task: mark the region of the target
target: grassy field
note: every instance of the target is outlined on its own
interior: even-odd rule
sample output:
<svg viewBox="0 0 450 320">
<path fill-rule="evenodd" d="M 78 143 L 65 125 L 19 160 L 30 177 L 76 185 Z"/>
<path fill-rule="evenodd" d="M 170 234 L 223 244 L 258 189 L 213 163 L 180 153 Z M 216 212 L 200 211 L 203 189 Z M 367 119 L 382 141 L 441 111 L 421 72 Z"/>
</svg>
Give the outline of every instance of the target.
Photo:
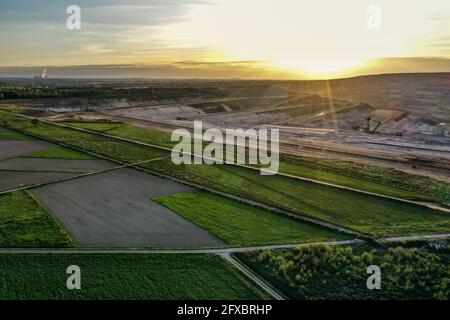
<svg viewBox="0 0 450 320">
<path fill-rule="evenodd" d="M 63 124 L 65 124 L 76 127 L 95 131 L 111 135 L 129 139 L 163 147 L 171 148 L 177 144 L 177 142 L 172 142 L 170 133 L 149 129 L 139 128 L 129 124 L 113 122 L 84 122 L 64 121 Z"/>
<path fill-rule="evenodd" d="M 267 299 L 267 295 L 263 293 L 227 263 L 218 256 L 205 254 L 0 254 L 0 275 L 1 273 L 0 299 L 145 299 L 193 299 Z M 78 265 L 81 269 L 81 290 L 68 290 L 66 286 L 67 275 L 66 270 L 69 265 Z"/>
<path fill-rule="evenodd" d="M 190 181 L 218 190 L 320 219 L 350 228 L 374 237 L 436 233 L 446 233 L 450 231 L 450 217 L 447 213 L 419 206 L 362 194 L 281 176 L 261 176 L 258 171 L 227 165 L 174 165 L 169 158 L 144 164 L 141 166 L 152 171 Z M 34 126 L 28 120 L 12 115 L 7 115 L 0 112 L 0 117 L 9 122 L 13 126 L 44 137 L 48 137 L 87 150 L 93 151 L 128 163 L 168 156 L 169 152 L 153 148 L 140 146 L 129 143 L 44 123 Z"/>
<path fill-rule="evenodd" d="M 345 161 L 289 156 L 281 156 L 280 172 L 305 178 L 312 179 L 379 194 L 413 200 L 432 201 L 441 202 L 450 205 L 450 185 L 431 178 L 408 174 L 398 170 Z M 176 143 L 170 141 L 170 134 L 155 130 L 139 128 L 129 124 L 104 122 L 65 122 L 66 124 L 77 127 L 96 131 L 116 136 L 160 146 L 172 148 Z"/>
<path fill-rule="evenodd" d="M 293 243 L 348 239 L 348 236 L 339 234 L 308 224 L 292 218 L 249 206 L 220 196 L 205 192 L 196 192 L 192 193 L 160 197 L 153 200 L 163 205 L 210 232 L 228 244 L 233 246 Z"/>
<path fill-rule="evenodd" d="M 74 245 L 70 237 L 61 227 L 52 216 L 48 213 L 28 194 L 24 192 L 16 192 L 0 196 L 0 247 L 69 247 Z"/>
<path fill-rule="evenodd" d="M 16 104 L 14 104 L 0 103 L 0 110 L 3 110 L 20 114 L 22 113 L 26 113 L 33 110 L 34 109 L 26 107 L 20 106 L 19 106 Z M 0 124 L 1 126 L 1 121 Z"/>
<path fill-rule="evenodd" d="M 30 140 L 32 139 L 28 136 L 12 131 L 0 131 L 0 140 L 19 140 L 21 141 L 26 140 Z"/>
<path fill-rule="evenodd" d="M 408 190 L 393 186 L 391 186 L 366 179 L 351 176 L 344 173 L 337 173 L 326 169 L 304 165 L 296 163 L 296 164 L 280 161 L 280 172 L 287 174 L 324 182 L 373 193 L 410 200 L 427 201 L 435 201 L 439 202 L 440 198 Z"/>
<path fill-rule="evenodd" d="M 177 166 L 168 161 L 157 161 L 142 165 L 148 169 L 174 176 L 239 196 L 307 215 L 350 228 L 374 237 L 435 233 L 446 233 L 450 231 L 450 217 L 448 213 L 419 206 L 357 193 L 280 176 L 260 176 L 258 172 L 234 166 L 220 165 L 213 166 L 199 165 L 181 165 Z"/>
<path fill-rule="evenodd" d="M 290 174 L 298 175 L 307 177 L 309 171 L 312 179 L 315 175 L 320 176 L 321 172 L 325 173 L 324 177 L 319 179 L 324 181 L 338 184 L 354 188 L 401 198 L 419 200 L 440 202 L 450 206 L 450 184 L 428 177 L 410 174 L 391 168 L 387 168 L 354 162 L 329 159 L 320 159 L 303 157 L 283 156 L 281 159 L 281 171 Z M 341 183 L 336 183 L 341 179 Z"/>
<path fill-rule="evenodd" d="M 395 247 L 374 249 L 366 245 L 338 246 L 314 245 L 300 248 L 281 250 L 271 250 L 237 253 L 237 257 L 257 273 L 270 282 L 291 299 L 396 299 L 433 299 L 448 300 L 450 296 L 450 271 L 449 267 L 450 256 L 443 254 L 438 255 L 414 248 Z M 365 284 L 369 275 L 366 268 L 371 265 L 380 266 L 381 274 L 381 290 L 369 290 Z"/>
<path fill-rule="evenodd" d="M 22 157 L 33 158 L 59 159 L 83 160 L 93 160 L 98 159 L 85 153 L 78 152 L 73 150 L 61 147 L 56 147 L 47 150 L 30 153 L 22 156 Z"/>
<path fill-rule="evenodd" d="M 167 152 L 152 148 L 141 147 L 125 142 L 98 136 L 44 123 L 40 122 L 38 126 L 33 125 L 29 119 L 21 118 L 13 115 L 0 112 L 0 120 L 6 121 L 9 126 L 14 127 L 45 138 L 49 138 L 87 151 L 95 152 L 102 155 L 114 157 L 115 159 L 130 163 L 157 158 L 167 155 Z"/>
</svg>

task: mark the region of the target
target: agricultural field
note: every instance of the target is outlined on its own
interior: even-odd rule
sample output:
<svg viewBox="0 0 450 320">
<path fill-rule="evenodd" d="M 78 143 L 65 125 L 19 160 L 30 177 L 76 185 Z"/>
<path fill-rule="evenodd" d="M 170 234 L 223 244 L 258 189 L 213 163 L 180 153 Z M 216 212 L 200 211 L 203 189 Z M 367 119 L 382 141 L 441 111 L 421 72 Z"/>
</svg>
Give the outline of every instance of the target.
<svg viewBox="0 0 450 320">
<path fill-rule="evenodd" d="M 283 173 L 333 184 L 388 196 L 412 200 L 446 203 L 450 204 L 450 184 L 430 178 L 405 173 L 398 170 L 346 161 L 320 159 L 294 156 L 281 156 L 280 172 Z M 114 122 L 72 122 L 63 123 L 73 126 L 146 143 L 169 148 L 177 143 L 170 141 L 170 134 L 155 130 L 138 128 L 129 124 Z"/>
<path fill-rule="evenodd" d="M 0 247 L 6 247 L 10 248 L 19 247 L 42 247 L 46 248 L 61 247 L 69 247 L 73 246 L 73 242 L 70 236 L 66 233 L 55 219 L 44 209 L 40 205 L 31 195 L 25 192 L 15 192 L 0 196 Z"/>
<path fill-rule="evenodd" d="M 83 160 L 42 158 L 35 158 L 19 157 L 6 160 L 0 161 L 0 170 L 9 171 L 45 172 L 74 173 L 86 173 L 100 171 L 118 167 L 114 164 L 104 160 Z"/>
<path fill-rule="evenodd" d="M 291 299 L 312 299 L 353 300 L 362 299 L 366 300 L 379 299 L 431 299 L 448 300 L 450 296 L 450 289 L 448 285 L 450 281 L 450 256 L 446 254 L 438 254 L 421 249 L 399 247 L 372 248 L 367 245 L 337 246 L 312 245 L 292 249 L 255 251 L 235 254 L 238 258 L 271 283 Z M 382 274 L 381 290 L 368 290 L 366 285 L 367 277 L 367 268 L 370 264 L 380 266 Z"/>
<path fill-rule="evenodd" d="M 163 205 L 210 232 L 232 246 L 244 246 L 274 244 L 314 242 L 349 239 L 349 237 L 317 227 L 283 215 L 256 208 L 206 192 L 196 192 L 155 198 L 154 201 Z"/>
<path fill-rule="evenodd" d="M 380 183 L 375 180 L 370 180 L 367 176 L 363 176 L 363 174 L 357 175 L 352 172 L 354 170 L 343 171 L 337 172 L 333 167 L 325 169 L 318 166 L 311 165 L 307 163 L 305 164 L 298 161 L 294 162 L 290 159 L 294 157 L 287 158 L 290 160 L 284 160 L 288 157 L 282 157 L 280 164 L 280 172 L 286 174 L 324 182 L 350 188 L 387 196 L 410 200 L 437 202 L 444 201 L 440 197 L 408 190 L 409 189 L 394 186 L 390 186 L 387 182 L 383 183 Z M 450 191 L 450 186 L 444 183 L 440 183 L 443 185 L 447 185 Z"/>
<path fill-rule="evenodd" d="M 301 214 L 337 224 L 376 238 L 389 236 L 437 233 L 446 233 L 450 231 L 450 218 L 448 213 L 420 206 L 353 192 L 336 188 L 279 176 L 269 176 L 261 177 L 257 171 L 226 165 L 218 165 L 214 166 L 200 165 L 193 166 L 185 165 L 176 166 L 169 162 L 160 160 L 142 165 L 144 167 L 156 172 L 161 172 L 222 191 Z"/>
<path fill-rule="evenodd" d="M 1 176 L 0 185 L 0 191 L 5 192 L 32 185 L 55 181 L 72 177 L 77 174 L 65 172 L 39 172 L 21 171 L 15 170 L 13 171 L 0 171 Z"/>
<path fill-rule="evenodd" d="M 6 121 L 9 126 L 23 130 L 29 133 L 38 135 L 45 138 L 55 139 L 59 142 L 87 151 L 94 152 L 104 156 L 113 155 L 115 159 L 125 162 L 130 163 L 138 162 L 167 156 L 167 152 L 159 149 L 142 147 L 114 139 L 110 139 L 83 132 L 78 131 L 54 125 L 51 125 L 41 122 L 37 125 L 33 125 L 30 120 L 23 118 L 19 118 L 11 114 L 7 114 L 0 111 L 0 120 Z"/>
<path fill-rule="evenodd" d="M 355 230 L 372 237 L 379 237 L 436 233 L 448 233 L 450 229 L 450 219 L 447 213 L 420 206 L 358 193 L 281 176 L 260 176 L 258 171 L 229 165 L 217 165 L 213 166 L 203 165 L 175 165 L 167 159 L 156 160 L 159 157 L 169 157 L 169 152 L 159 149 L 141 146 L 130 143 L 58 126 L 44 123 L 34 126 L 27 120 L 13 115 L 1 113 L 1 117 L 12 126 L 46 137 L 51 137 L 59 141 L 122 161 L 129 163 L 141 160 L 155 160 L 139 165 L 156 173 L 167 175 L 196 183 L 216 190 L 225 192 L 245 198 L 337 224 Z"/>
<path fill-rule="evenodd" d="M 44 186 L 31 190 L 32 194 L 61 221 L 64 226 L 73 236 L 77 245 L 83 247 L 118 247 L 179 248 L 220 247 L 225 244 L 205 230 L 186 220 L 172 211 L 151 200 L 155 197 L 192 192 L 192 188 L 131 169 L 120 169 L 99 174 L 79 178 L 72 180 Z"/>
<path fill-rule="evenodd" d="M 69 149 L 59 147 L 51 143 L 35 139 L 30 139 L 29 136 L 16 133 L 15 131 L 0 131 L 1 132 L 17 134 L 21 137 L 10 137 L 17 140 L 0 140 L 0 191 L 14 190 L 21 187 L 65 179 L 82 174 L 109 169 L 115 167 L 115 164 L 96 158 L 92 157 L 84 153 L 73 151 Z M 22 136 L 28 139 L 21 139 Z"/>
<path fill-rule="evenodd" d="M 403 308 L 402 315 L 415 312 L 419 300 L 450 302 L 450 0 L 425 1 L 407 9 L 383 0 L 383 7 L 366 1 L 348 0 L 344 9 L 334 1 L 293 1 L 157 0 L 25 1 L 0 1 L 0 250 L 0 305 L 12 304 L 13 316 L 24 309 L 36 313 L 38 305 L 54 301 L 66 304 L 73 300 L 79 307 L 66 309 L 68 313 L 83 312 L 81 304 L 133 303 L 145 308 L 145 316 L 182 319 L 246 318 L 251 319 L 302 317 L 308 307 L 316 315 L 324 311 L 365 317 L 345 303 L 411 300 L 414 307 Z M 130 318 L 137 309 L 118 306 Z M 344 301 L 328 308 L 323 301 Z M 36 305 L 31 308 L 16 307 L 29 301 Z M 48 307 L 46 314 L 65 315 Z M 363 311 L 375 314 L 377 305 Z M 113 311 L 109 306 L 98 311 Z"/>
<path fill-rule="evenodd" d="M 26 185 L 41 183 L 47 181 L 57 180 L 70 177 L 74 174 L 67 172 L 54 171 L 53 165 L 49 171 L 50 172 L 43 172 L 41 167 L 38 167 L 36 163 L 30 163 L 29 159 L 21 158 L 24 155 L 36 152 L 41 152 L 51 148 L 52 144 L 46 142 L 35 140 L 26 141 L 25 139 L 20 140 L 0 140 L 0 173 L 1 177 L 0 182 L 0 191 L 11 190 Z M 28 163 L 24 164 L 24 161 Z"/>
<path fill-rule="evenodd" d="M 322 180 L 326 182 L 336 183 L 336 179 L 343 181 L 337 184 L 386 195 L 408 199 L 413 199 L 427 201 L 433 201 L 445 204 L 450 205 L 450 184 L 428 177 L 409 174 L 395 169 L 381 167 L 359 163 L 347 161 L 301 157 L 283 156 L 281 160 L 281 171 L 286 173 L 303 176 L 302 170 L 313 170 L 316 172 L 326 172 L 326 175 L 332 180 Z"/>
<path fill-rule="evenodd" d="M 51 148 L 52 145 L 46 142 L 33 140 L 33 141 L 9 140 L 0 140 L 0 150 L 3 150 L 0 154 L 0 160 L 3 160 L 21 156 L 29 153 L 41 151 Z"/>
<path fill-rule="evenodd" d="M 130 124 L 119 122 L 100 122 L 64 121 L 60 123 L 79 128 L 86 129 L 119 137 L 129 139 L 163 147 L 171 148 L 177 144 L 177 142 L 172 142 L 170 133 L 145 128 L 139 128 Z"/>
<path fill-rule="evenodd" d="M 66 254 L 0 254 L 0 273 L 2 274 L 0 290 L 0 300 L 9 299 L 29 299 L 36 300 L 59 299 L 131 299 L 135 300 L 150 299 L 185 299 L 189 300 L 200 299 L 242 299 L 246 300 L 265 299 L 270 298 L 219 256 L 203 254 Z M 80 267 L 82 271 L 82 290 L 68 290 L 66 286 L 67 275 L 66 271 L 67 267 L 74 264 Z"/>
<path fill-rule="evenodd" d="M 29 153 L 22 156 L 22 157 L 31 158 L 57 159 L 83 160 L 93 160 L 98 159 L 88 154 L 61 147 L 56 147 L 41 151 Z"/>
<path fill-rule="evenodd" d="M 12 131 L 4 129 L 0 127 L 0 140 L 12 140 L 19 141 L 28 140 L 32 140 L 31 138 L 25 135 Z"/>
</svg>

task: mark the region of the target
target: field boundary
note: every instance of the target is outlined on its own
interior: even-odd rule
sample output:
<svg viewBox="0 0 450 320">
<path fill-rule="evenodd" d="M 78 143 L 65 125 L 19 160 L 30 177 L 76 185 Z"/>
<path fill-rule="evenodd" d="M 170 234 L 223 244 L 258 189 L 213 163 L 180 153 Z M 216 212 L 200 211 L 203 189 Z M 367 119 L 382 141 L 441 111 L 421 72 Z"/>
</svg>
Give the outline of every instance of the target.
<svg viewBox="0 0 450 320">
<path fill-rule="evenodd" d="M 77 242 L 73 234 L 65 227 L 64 223 L 57 218 L 47 207 L 43 205 L 39 199 L 27 190 L 23 191 L 43 210 L 53 219 L 60 229 L 64 231 L 68 236 L 71 241 L 71 245 L 75 248 Z"/>
<path fill-rule="evenodd" d="M 105 172 L 127 167 L 169 180 L 193 187 L 205 191 L 209 192 L 262 209 L 289 216 L 301 220 L 305 222 L 331 230 L 363 238 L 370 239 L 353 230 L 337 225 L 318 219 L 286 210 L 280 208 L 230 194 L 192 182 L 184 180 L 157 172 L 131 164 L 128 164 L 119 160 L 88 151 L 45 137 L 40 136 L 23 130 L 7 126 L 10 129 L 22 133 L 62 146 L 92 155 L 115 163 L 121 165 L 119 167 L 108 169 Z M 104 172 L 98 172 L 94 173 L 88 173 L 86 174 L 46 183 L 23 187 L 2 192 L 0 192 L 0 196 L 2 194 L 18 191 L 35 188 L 49 184 L 61 182 L 95 174 L 102 173 Z M 160 158 L 155 159 L 145 160 L 138 163 L 148 162 L 154 160 L 159 160 Z"/>
<path fill-rule="evenodd" d="M 46 249 L 42 248 L 32 249 L 0 248 L 0 254 L 11 253 L 65 253 L 74 254 L 87 253 L 85 254 L 94 253 L 140 253 L 144 254 L 149 253 L 165 253 L 169 254 L 190 253 L 194 253 L 203 254 L 207 253 L 214 254 L 227 254 L 239 252 L 252 251 L 267 249 L 284 249 L 314 245 L 318 245 L 322 244 L 327 245 L 347 245 L 351 244 L 364 243 L 364 241 L 360 239 L 354 239 L 350 240 L 334 241 L 314 242 L 298 243 L 275 245 L 252 246 L 248 246 L 224 248 L 210 248 L 204 249 L 200 248 L 198 249 L 194 248 L 186 249 L 142 249 L 138 248 L 134 249 L 131 248 L 127 249 L 83 248 L 76 248 Z"/>
<path fill-rule="evenodd" d="M 276 175 L 277 175 L 289 178 L 308 182 L 327 186 L 350 191 L 358 193 L 402 202 L 425 207 L 450 213 L 450 209 L 437 204 L 404 199 L 358 189 L 325 182 L 289 174 L 277 172 Z M 91 134 L 107 138 L 121 141 L 131 143 L 136 145 L 154 148 L 166 151 L 172 152 L 171 148 L 164 147 L 121 137 L 82 128 L 74 127 L 69 125 L 24 115 L 2 110 L 0 110 L 2 112 L 29 119 L 37 119 L 42 122 L 48 124 L 58 126 L 77 131 Z M 255 171 L 265 170 L 263 169 L 241 164 L 231 163 L 229 165 L 240 167 Z M 182 152 L 185 154 L 196 157 L 199 157 L 203 159 L 212 159 L 210 158 L 190 152 Z M 17 131 L 20 133 L 27 133 L 25 132 Z M 264 171 L 270 172 L 268 169 Z M 9 129 L 15 129 L 11 128 L 8 126 Z"/>
<path fill-rule="evenodd" d="M 277 213 L 287 215 L 304 221 L 319 226 L 336 231 L 342 232 L 363 238 L 374 241 L 370 236 L 360 232 L 313 217 L 300 213 L 290 211 L 273 205 L 269 205 L 217 190 L 213 188 L 204 186 L 194 182 L 187 181 L 171 176 L 140 167 L 138 164 L 129 164 L 104 156 L 62 143 L 30 133 L 21 129 L 11 128 L 13 130 L 42 139 L 83 152 L 105 159 L 157 176 L 174 181 L 216 194 L 254 206 Z M 101 133 L 93 131 L 52 122 L 44 120 L 44 122 L 50 125 L 63 127 L 69 130 L 77 131 L 110 139 L 147 147 L 156 148 L 167 151 L 172 149 L 144 143 L 132 140 Z M 362 193 L 367 195 L 390 199 L 393 201 L 398 201 L 424 207 L 428 207 L 432 209 L 438 209 L 432 206 L 433 205 L 380 195 L 359 190 L 335 185 L 304 178 L 300 178 L 296 176 L 281 174 L 289 178 L 308 181 L 314 183 L 342 189 L 347 189 L 352 192 Z M 5 111 L 1 111 L 9 114 L 30 119 L 34 119 L 33 117 L 25 116 Z M 243 165 L 236 165 L 251 170 L 259 170 L 259 168 L 250 167 Z M 200 157 L 200 155 L 196 155 L 192 153 L 188 153 L 189 155 Z M 450 212 L 450 209 L 444 209 L 445 212 Z"/>
</svg>

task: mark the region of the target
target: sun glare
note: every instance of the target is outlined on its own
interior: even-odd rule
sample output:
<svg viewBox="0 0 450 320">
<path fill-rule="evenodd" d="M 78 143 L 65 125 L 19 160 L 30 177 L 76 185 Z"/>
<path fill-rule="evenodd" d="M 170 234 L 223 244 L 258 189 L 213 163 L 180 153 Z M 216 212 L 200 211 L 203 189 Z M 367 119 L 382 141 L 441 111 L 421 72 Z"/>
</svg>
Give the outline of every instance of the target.
<svg viewBox="0 0 450 320">
<path fill-rule="evenodd" d="M 311 60 L 302 63 L 300 57 L 298 62 L 287 62 L 280 57 L 280 60 L 271 62 L 268 68 L 293 73 L 306 78 L 326 79 L 333 78 L 340 76 L 344 76 L 348 75 L 362 67 L 367 65 L 367 63 L 361 60 L 347 61 L 321 61 L 313 64 Z"/>
<path fill-rule="evenodd" d="M 360 67 L 367 66 L 370 61 L 384 57 L 399 57 L 412 55 L 416 51 L 415 44 L 424 42 L 411 36 L 415 34 L 423 36 L 432 32 L 430 21 L 427 17 L 435 9 L 425 7 L 417 13 L 407 15 L 403 14 L 405 2 L 393 3 L 382 0 L 379 5 L 388 9 L 383 10 L 381 30 L 374 31 L 367 28 L 367 7 L 370 3 L 366 1 L 352 1 L 352 5 L 343 10 L 341 2 L 318 0 L 314 1 L 284 0 L 282 6 L 273 6 L 273 2 L 264 0 L 228 1 L 214 0 L 211 5 L 193 5 L 190 17 L 183 21 L 167 27 L 163 33 L 164 37 L 181 46 L 189 43 L 190 46 L 221 52 L 227 61 L 253 61 L 266 64 L 268 69 L 281 70 L 311 78 L 324 78 L 350 75 Z M 404 24 L 398 24 L 398 14 L 402 15 Z"/>
</svg>

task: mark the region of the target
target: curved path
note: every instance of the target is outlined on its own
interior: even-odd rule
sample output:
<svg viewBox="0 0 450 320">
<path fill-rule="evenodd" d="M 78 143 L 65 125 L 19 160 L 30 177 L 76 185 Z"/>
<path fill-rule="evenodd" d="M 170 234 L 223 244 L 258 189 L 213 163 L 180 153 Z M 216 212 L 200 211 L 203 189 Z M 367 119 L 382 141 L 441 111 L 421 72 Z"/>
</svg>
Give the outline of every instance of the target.
<svg viewBox="0 0 450 320">
<path fill-rule="evenodd" d="M 222 257 L 273 298 L 276 300 L 285 300 L 286 298 L 272 287 L 269 283 L 262 279 L 251 270 L 239 261 L 230 255 L 232 253 L 258 250 L 265 249 L 277 249 L 298 247 L 316 244 L 343 245 L 364 242 L 361 240 L 356 239 L 352 240 L 329 242 L 311 243 L 272 245 L 231 248 L 203 249 L 133 249 L 119 249 L 115 250 L 111 249 L 87 249 L 83 250 L 77 249 L 1 249 L 0 254 L 9 253 L 15 253 L 24 254 L 37 253 L 41 254 L 50 253 L 72 254 L 107 253 L 130 253 L 151 254 L 160 253 L 168 254 L 199 253 L 203 253 L 216 254 Z"/>
<path fill-rule="evenodd" d="M 230 248 L 193 249 L 116 249 L 118 250 L 110 249 L 0 249 L 0 254 L 9 253 L 17 253 L 21 254 L 40 253 L 40 254 L 47 253 L 78 254 L 87 253 L 128 253 L 153 254 L 157 253 L 162 254 L 167 254 L 200 253 L 216 254 L 222 257 L 273 298 L 276 300 L 284 300 L 287 298 L 274 289 L 272 285 L 261 278 L 245 265 L 231 255 L 233 253 L 269 249 L 281 249 L 307 246 L 317 244 L 340 245 L 345 245 L 365 242 L 359 239 L 352 240 L 328 242 L 308 243 L 257 246 Z M 403 237 L 389 238 L 383 239 L 383 241 L 400 241 L 420 239 L 443 239 L 450 238 L 450 234 L 442 234 L 440 235 L 427 235 Z"/>
</svg>

